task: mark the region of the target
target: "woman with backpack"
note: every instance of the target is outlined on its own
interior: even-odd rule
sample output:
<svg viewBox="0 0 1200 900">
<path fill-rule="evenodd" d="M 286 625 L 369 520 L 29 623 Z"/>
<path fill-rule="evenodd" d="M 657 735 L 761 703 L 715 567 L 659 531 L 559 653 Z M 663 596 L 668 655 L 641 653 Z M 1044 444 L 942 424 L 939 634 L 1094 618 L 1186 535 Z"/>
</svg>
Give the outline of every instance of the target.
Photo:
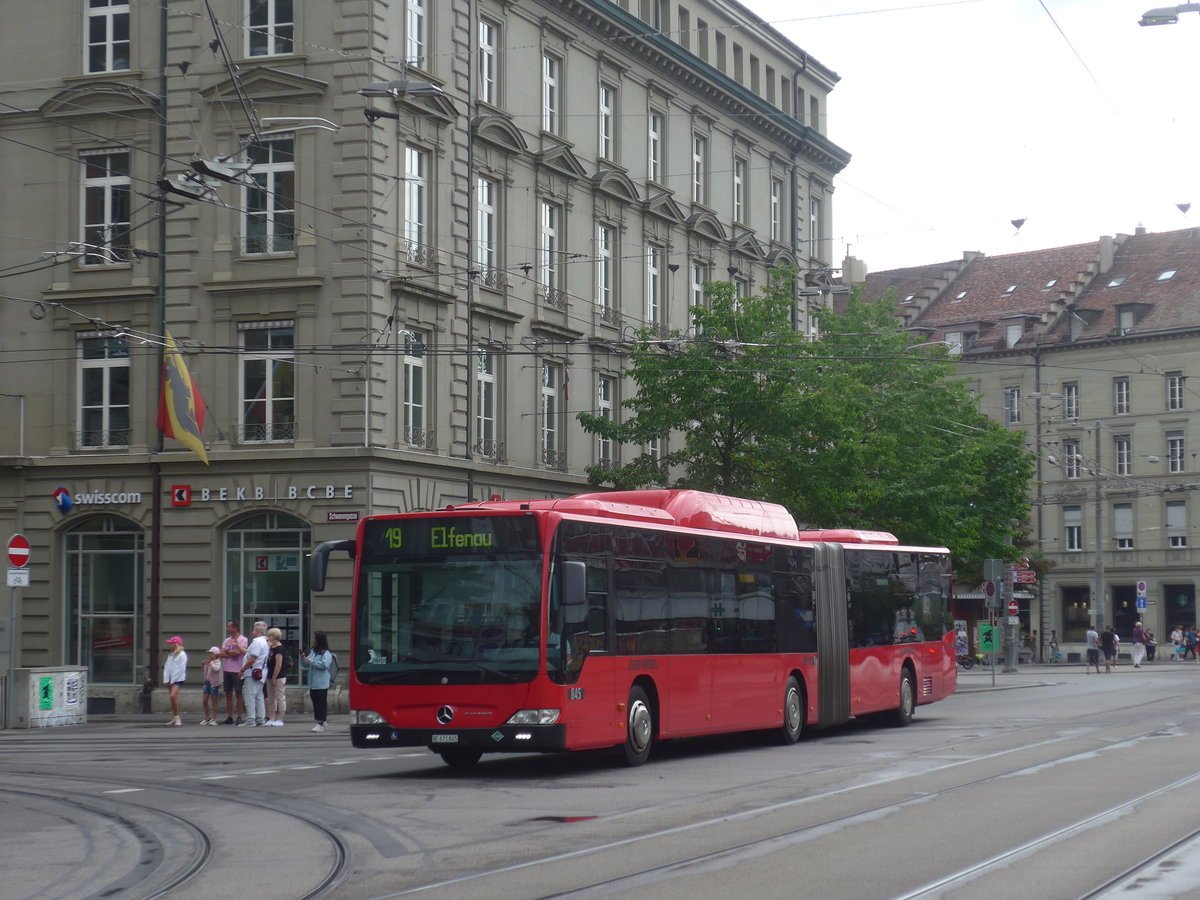
<svg viewBox="0 0 1200 900">
<path fill-rule="evenodd" d="M 326 730 L 328 690 L 336 676 L 336 656 L 329 650 L 326 633 L 317 630 L 313 635 L 311 652 L 307 655 L 301 655 L 300 663 L 303 668 L 309 669 L 309 690 L 316 725 L 310 730 L 318 734 Z"/>
</svg>

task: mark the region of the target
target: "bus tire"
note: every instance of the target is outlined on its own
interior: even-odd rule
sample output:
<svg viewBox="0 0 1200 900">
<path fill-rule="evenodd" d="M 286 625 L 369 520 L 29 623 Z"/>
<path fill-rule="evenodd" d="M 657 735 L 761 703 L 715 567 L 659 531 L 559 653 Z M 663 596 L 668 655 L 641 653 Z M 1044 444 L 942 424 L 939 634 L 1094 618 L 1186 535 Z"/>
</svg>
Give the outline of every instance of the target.
<svg viewBox="0 0 1200 900">
<path fill-rule="evenodd" d="M 894 727 L 904 727 L 910 725 L 915 712 L 915 702 L 916 694 L 914 678 L 911 670 L 907 668 L 903 669 L 900 685 L 898 706 L 888 714 L 888 720 Z"/>
<path fill-rule="evenodd" d="M 780 733 L 782 742 L 786 745 L 794 744 L 800 740 L 803 732 L 805 713 L 805 706 L 804 695 L 795 676 L 789 676 L 785 690 L 783 710 L 783 722 Z"/>
<path fill-rule="evenodd" d="M 469 747 L 453 747 L 437 751 L 447 766 L 457 769 L 465 769 L 473 767 L 482 758 L 483 750 Z"/>
<path fill-rule="evenodd" d="M 655 731 L 654 722 L 654 713 L 644 688 L 635 685 L 631 688 L 627 704 L 627 718 L 626 739 L 622 746 L 622 759 L 626 765 L 631 767 L 643 765 L 649 757 Z"/>
</svg>

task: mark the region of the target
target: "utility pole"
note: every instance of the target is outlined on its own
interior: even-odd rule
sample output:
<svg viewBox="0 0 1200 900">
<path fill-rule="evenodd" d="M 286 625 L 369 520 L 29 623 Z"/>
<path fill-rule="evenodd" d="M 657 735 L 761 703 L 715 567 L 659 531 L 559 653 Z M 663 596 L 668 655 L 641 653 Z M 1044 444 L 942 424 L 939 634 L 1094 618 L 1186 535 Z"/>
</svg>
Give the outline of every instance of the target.
<svg viewBox="0 0 1200 900">
<path fill-rule="evenodd" d="M 1093 464 L 1095 516 L 1095 538 L 1094 587 L 1093 606 L 1097 633 L 1103 632 L 1104 628 L 1105 600 L 1103 548 L 1104 548 L 1103 535 L 1102 480 L 1100 467 L 1101 461 L 1101 421 L 1095 420 L 1095 456 Z"/>
</svg>

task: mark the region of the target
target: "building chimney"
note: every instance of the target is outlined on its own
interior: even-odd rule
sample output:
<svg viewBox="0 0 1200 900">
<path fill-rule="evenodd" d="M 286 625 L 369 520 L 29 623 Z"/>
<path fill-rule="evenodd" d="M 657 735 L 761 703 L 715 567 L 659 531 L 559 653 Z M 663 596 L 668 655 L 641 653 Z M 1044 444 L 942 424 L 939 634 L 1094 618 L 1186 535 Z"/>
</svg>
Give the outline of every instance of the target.
<svg viewBox="0 0 1200 900">
<path fill-rule="evenodd" d="M 867 268 L 866 263 L 852 256 L 848 256 L 844 258 L 842 268 L 842 283 L 848 286 L 859 286 L 864 284 L 867 276 Z"/>
</svg>

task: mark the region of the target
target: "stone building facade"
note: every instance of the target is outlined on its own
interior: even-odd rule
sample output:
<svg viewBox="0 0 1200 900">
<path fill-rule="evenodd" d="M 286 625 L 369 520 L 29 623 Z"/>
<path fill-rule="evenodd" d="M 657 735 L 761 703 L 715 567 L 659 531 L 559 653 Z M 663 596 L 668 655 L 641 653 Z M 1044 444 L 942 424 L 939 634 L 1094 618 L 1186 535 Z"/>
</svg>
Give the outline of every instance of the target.
<svg viewBox="0 0 1200 900">
<path fill-rule="evenodd" d="M 230 619 L 278 624 L 293 647 L 320 629 L 345 646 L 350 567 L 335 568 L 327 592 L 309 596 L 304 559 L 313 542 L 350 536 L 362 515 L 453 505 L 473 498 L 563 496 L 585 487 L 584 465 L 608 465 L 666 448 L 612 446 L 584 434 L 574 417 L 582 409 L 619 417 L 629 391 L 624 352 L 637 329 L 684 330 L 708 279 L 757 291 L 773 264 L 795 264 L 809 285 L 798 297 L 797 328 L 829 279 L 832 180 L 849 156 L 825 137 L 829 97 L 838 77 L 738 3 L 468 0 L 289 4 L 235 0 L 145 6 L 118 0 L 28 6 L 22 28 L 1 32 L 0 211 L 10 237 L 0 245 L 0 384 L 0 531 L 25 533 L 32 545 L 29 586 L 14 590 L 11 666 L 84 665 L 92 693 L 126 709 L 144 681 L 157 681 L 162 640 L 179 633 L 197 661 Z M 157 428 L 163 346 L 170 333 L 203 398 L 205 461 Z"/>
</svg>

